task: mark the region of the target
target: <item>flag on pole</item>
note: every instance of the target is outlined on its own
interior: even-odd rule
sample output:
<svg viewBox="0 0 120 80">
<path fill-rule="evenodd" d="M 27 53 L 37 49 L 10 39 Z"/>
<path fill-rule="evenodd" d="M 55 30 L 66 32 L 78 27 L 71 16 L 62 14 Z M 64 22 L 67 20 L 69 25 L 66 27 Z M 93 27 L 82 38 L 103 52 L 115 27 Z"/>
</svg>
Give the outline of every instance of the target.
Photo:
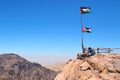
<svg viewBox="0 0 120 80">
<path fill-rule="evenodd" d="M 90 13 L 90 7 L 80 7 L 80 12 L 81 14 Z"/>
<path fill-rule="evenodd" d="M 86 32 L 91 33 L 91 28 L 83 27 L 82 28 L 82 32 Z"/>
</svg>

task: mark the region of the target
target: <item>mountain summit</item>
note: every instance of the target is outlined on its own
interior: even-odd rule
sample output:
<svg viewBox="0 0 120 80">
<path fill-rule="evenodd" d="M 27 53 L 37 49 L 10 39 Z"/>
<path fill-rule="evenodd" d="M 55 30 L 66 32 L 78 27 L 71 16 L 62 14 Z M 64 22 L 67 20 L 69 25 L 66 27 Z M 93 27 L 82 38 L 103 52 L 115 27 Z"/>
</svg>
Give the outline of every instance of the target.
<svg viewBox="0 0 120 80">
<path fill-rule="evenodd" d="M 120 54 L 96 54 L 95 56 L 87 57 L 83 59 L 71 60 L 68 61 L 64 67 L 62 72 L 58 74 L 54 80 L 120 80 Z"/>
<path fill-rule="evenodd" d="M 32 63 L 23 58 L 18 55 L 14 54 L 4 54 L 0 55 L 0 80 L 53 80 L 57 73 L 56 72 L 51 70 L 44 67 L 39 64 L 35 63 Z"/>
</svg>

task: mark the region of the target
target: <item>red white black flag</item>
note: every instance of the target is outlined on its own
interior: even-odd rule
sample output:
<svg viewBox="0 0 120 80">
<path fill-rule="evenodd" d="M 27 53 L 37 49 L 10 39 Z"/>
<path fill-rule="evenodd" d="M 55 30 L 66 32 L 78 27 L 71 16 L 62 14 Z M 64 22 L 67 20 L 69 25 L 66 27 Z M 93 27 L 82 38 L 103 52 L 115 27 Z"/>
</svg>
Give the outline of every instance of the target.
<svg viewBox="0 0 120 80">
<path fill-rule="evenodd" d="M 82 32 L 86 32 L 91 33 L 91 28 L 83 27 L 82 28 Z"/>
<path fill-rule="evenodd" d="M 90 7 L 80 7 L 80 12 L 81 14 L 90 13 Z"/>
</svg>

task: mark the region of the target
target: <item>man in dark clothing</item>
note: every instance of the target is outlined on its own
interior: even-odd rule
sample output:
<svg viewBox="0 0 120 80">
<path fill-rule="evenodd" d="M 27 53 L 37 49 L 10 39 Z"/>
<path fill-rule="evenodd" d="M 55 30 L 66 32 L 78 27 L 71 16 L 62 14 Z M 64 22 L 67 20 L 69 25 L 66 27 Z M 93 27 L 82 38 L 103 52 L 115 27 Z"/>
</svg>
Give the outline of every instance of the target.
<svg viewBox="0 0 120 80">
<path fill-rule="evenodd" d="M 94 50 L 90 47 L 89 47 L 87 52 L 82 54 L 81 53 L 81 57 L 88 57 L 92 56 L 96 54 Z"/>
<path fill-rule="evenodd" d="M 88 51 L 87 53 L 91 56 L 95 55 L 96 54 L 94 50 L 90 47 L 89 46 Z"/>
</svg>

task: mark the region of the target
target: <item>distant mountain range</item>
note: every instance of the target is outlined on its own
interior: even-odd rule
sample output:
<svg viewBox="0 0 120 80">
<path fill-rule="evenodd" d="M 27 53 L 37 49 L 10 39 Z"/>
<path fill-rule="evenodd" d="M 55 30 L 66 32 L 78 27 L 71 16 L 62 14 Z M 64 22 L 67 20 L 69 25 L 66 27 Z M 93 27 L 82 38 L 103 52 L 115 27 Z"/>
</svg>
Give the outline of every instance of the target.
<svg viewBox="0 0 120 80">
<path fill-rule="evenodd" d="M 30 62 L 23 58 L 18 55 L 14 54 L 1 54 L 0 57 L 0 80 L 54 80 L 54 79 L 57 74 L 58 73 L 54 71 L 44 67 L 37 63 L 34 63 Z"/>
</svg>

